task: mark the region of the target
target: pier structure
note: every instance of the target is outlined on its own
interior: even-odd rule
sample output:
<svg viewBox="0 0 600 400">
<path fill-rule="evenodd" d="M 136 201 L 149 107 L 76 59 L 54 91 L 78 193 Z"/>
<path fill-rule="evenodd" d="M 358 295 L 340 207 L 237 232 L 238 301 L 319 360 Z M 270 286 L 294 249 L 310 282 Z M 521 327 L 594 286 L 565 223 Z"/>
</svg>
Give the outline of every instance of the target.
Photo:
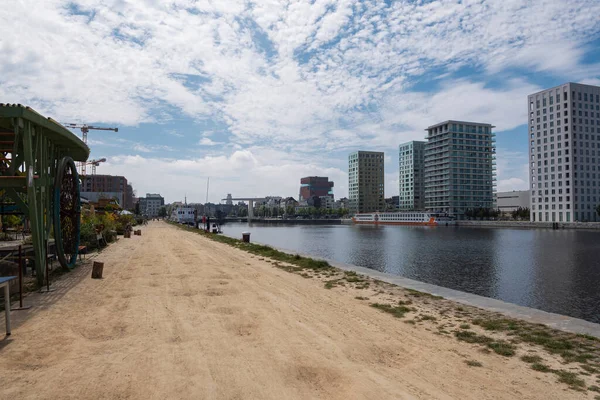
<svg viewBox="0 0 600 400">
<path fill-rule="evenodd" d="M 248 203 L 248 221 L 250 222 L 254 216 L 253 211 L 254 202 L 262 201 L 266 201 L 266 198 L 232 198 L 229 196 L 225 199 L 221 199 L 224 201 L 247 201 Z"/>
</svg>

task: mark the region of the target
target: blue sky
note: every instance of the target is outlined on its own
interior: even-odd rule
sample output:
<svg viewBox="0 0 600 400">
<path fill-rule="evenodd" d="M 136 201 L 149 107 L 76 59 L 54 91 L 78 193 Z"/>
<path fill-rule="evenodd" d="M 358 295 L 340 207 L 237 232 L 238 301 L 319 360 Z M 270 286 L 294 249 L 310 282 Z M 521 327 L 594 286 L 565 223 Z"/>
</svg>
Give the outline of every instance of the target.
<svg viewBox="0 0 600 400">
<path fill-rule="evenodd" d="M 600 5 L 597 0 L 390 1 L 326 0 L 301 1 L 83 0 L 23 0 L 0 14 L 0 102 L 26 104 L 60 121 L 119 127 L 119 132 L 92 131 L 88 136 L 93 158 L 108 158 L 97 173 L 126 175 L 138 193 L 160 192 L 170 201 L 183 200 L 205 202 L 207 177 L 211 177 L 210 201 L 217 201 L 229 193 L 238 196 L 297 196 L 300 176 L 325 175 L 334 180 L 336 197 L 347 195 L 347 153 L 358 149 L 386 151 L 386 196 L 398 194 L 397 145 L 410 140 L 423 140 L 425 127 L 449 119 L 492 123 L 497 126 L 498 166 L 498 190 L 527 189 L 526 94 L 569 81 L 600 84 Z"/>
</svg>

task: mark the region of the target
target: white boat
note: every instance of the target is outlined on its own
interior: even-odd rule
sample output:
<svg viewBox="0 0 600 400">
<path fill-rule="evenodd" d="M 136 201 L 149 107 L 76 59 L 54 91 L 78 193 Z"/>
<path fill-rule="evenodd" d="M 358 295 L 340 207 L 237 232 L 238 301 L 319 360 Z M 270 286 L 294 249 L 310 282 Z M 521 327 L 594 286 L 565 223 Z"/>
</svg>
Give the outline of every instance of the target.
<svg viewBox="0 0 600 400">
<path fill-rule="evenodd" d="M 409 212 L 385 212 L 363 213 L 356 214 L 352 219 L 353 223 L 358 224 L 392 225 L 408 225 L 431 226 L 447 226 L 455 223 L 454 218 L 441 214 L 419 211 L 411 211 Z"/>
</svg>

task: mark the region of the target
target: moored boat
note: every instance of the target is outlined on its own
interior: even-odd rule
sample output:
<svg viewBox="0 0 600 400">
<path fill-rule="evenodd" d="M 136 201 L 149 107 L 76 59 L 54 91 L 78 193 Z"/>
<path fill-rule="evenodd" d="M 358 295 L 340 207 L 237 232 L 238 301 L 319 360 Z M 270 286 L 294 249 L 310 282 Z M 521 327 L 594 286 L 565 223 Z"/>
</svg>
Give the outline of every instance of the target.
<svg viewBox="0 0 600 400">
<path fill-rule="evenodd" d="M 453 224 L 455 219 L 444 214 L 440 214 L 421 211 L 410 211 L 408 212 L 385 212 L 363 213 L 356 214 L 352 219 L 353 223 L 360 224 L 393 225 L 409 225 L 432 226 L 445 226 Z"/>
</svg>

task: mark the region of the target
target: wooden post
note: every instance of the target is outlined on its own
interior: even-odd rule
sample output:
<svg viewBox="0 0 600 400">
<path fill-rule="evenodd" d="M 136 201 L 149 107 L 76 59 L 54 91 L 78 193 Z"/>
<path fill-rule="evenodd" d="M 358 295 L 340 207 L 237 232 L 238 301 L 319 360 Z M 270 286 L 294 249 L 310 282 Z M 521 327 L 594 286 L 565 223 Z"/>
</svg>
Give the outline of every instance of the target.
<svg viewBox="0 0 600 400">
<path fill-rule="evenodd" d="M 125 231 L 124 236 L 124 238 L 131 238 L 131 231 Z"/>
<path fill-rule="evenodd" d="M 99 262 L 95 261 L 93 262 L 92 279 L 102 279 L 103 268 L 104 264 L 103 262 Z"/>
</svg>

